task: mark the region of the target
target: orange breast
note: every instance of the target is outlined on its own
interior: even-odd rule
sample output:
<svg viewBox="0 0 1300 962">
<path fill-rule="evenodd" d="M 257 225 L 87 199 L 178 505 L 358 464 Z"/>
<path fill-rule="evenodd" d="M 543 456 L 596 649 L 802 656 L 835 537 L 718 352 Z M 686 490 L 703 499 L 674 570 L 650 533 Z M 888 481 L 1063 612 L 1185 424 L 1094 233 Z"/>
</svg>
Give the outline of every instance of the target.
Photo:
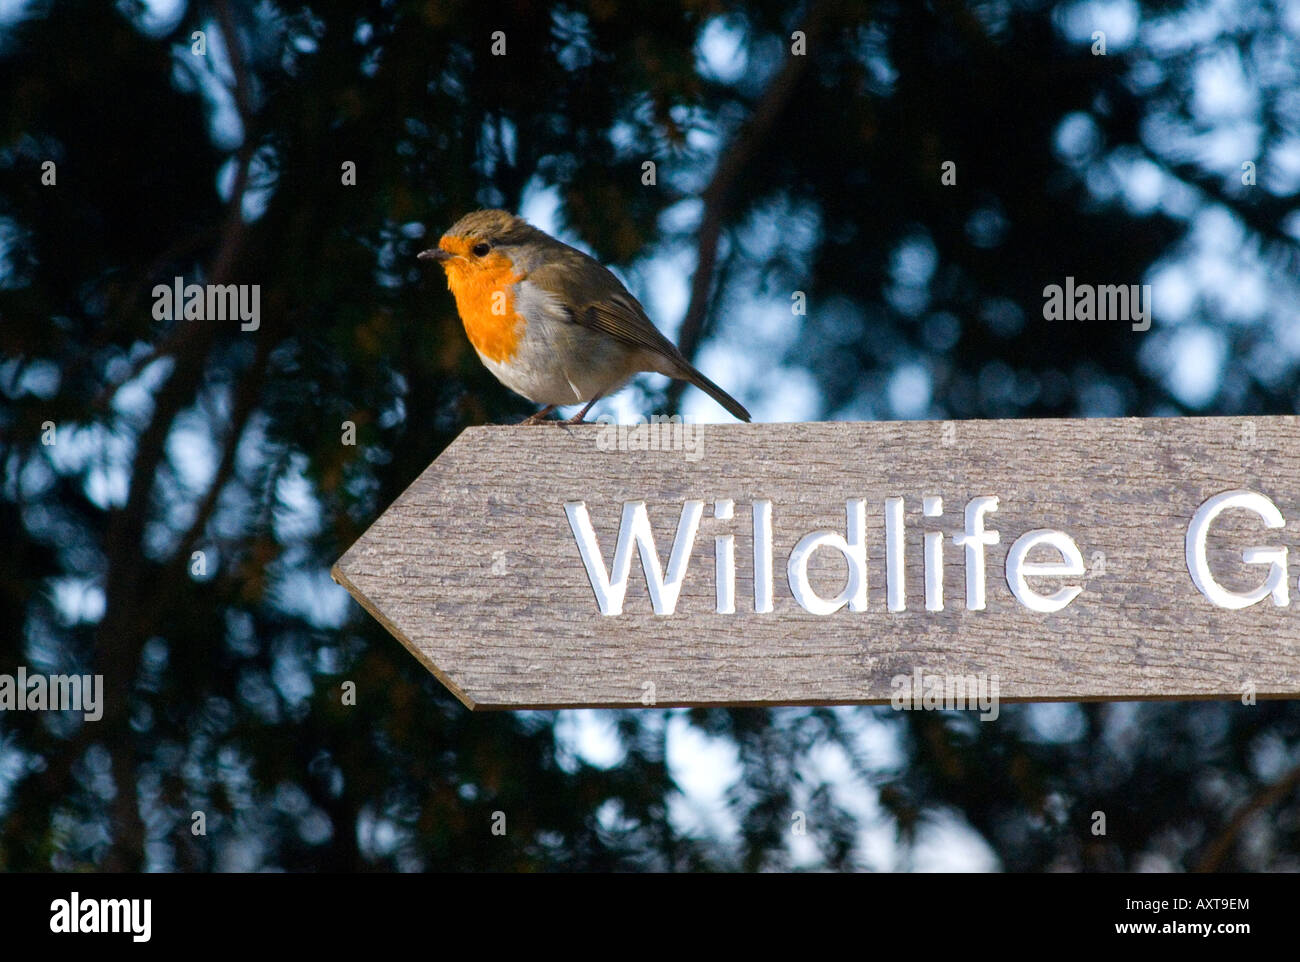
<svg viewBox="0 0 1300 962">
<path fill-rule="evenodd" d="M 455 298 L 458 310 L 469 340 L 479 353 L 496 362 L 507 361 L 515 355 L 525 326 L 525 320 L 516 313 L 511 286 L 522 279 L 505 256 L 494 252 L 469 264 L 463 261 L 448 261 L 447 266 L 448 285 Z"/>
</svg>

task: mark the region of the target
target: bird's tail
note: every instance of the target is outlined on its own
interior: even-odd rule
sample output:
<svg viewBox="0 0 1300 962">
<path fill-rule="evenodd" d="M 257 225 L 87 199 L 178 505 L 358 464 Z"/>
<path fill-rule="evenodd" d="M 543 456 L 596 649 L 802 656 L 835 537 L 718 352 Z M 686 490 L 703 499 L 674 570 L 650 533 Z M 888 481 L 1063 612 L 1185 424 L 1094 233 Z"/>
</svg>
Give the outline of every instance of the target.
<svg viewBox="0 0 1300 962">
<path fill-rule="evenodd" d="M 751 422 L 751 417 L 747 409 L 716 384 L 688 363 L 681 377 L 702 390 L 713 398 L 735 417 L 745 422 Z"/>
</svg>

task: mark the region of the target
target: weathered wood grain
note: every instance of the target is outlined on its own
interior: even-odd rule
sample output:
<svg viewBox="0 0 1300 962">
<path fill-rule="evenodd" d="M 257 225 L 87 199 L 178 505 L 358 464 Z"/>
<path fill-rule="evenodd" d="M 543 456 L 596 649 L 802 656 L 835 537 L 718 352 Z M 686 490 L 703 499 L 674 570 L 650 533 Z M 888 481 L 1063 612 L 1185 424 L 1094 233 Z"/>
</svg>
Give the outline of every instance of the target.
<svg viewBox="0 0 1300 962">
<path fill-rule="evenodd" d="M 332 574 L 470 708 L 610 706 L 741 704 L 833 704 L 889 702 L 893 677 L 924 672 L 996 676 L 1002 701 L 1237 697 L 1249 685 L 1262 697 L 1300 696 L 1300 454 L 1300 417 L 697 425 L 700 452 L 599 449 L 604 425 L 470 428 L 453 443 L 337 563 Z M 624 614 L 601 615 L 563 505 L 585 501 L 609 571 L 624 501 L 645 501 L 664 566 L 687 498 L 706 502 L 676 613 L 654 615 L 639 558 L 633 560 Z M 1196 508 L 1214 494 L 1243 487 L 1270 497 L 1288 521 L 1271 532 L 1249 512 L 1228 511 L 1215 524 L 1208 554 L 1217 580 L 1238 591 L 1261 584 L 1267 568 L 1242 563 L 1241 549 L 1259 544 L 1290 547 L 1292 605 L 1276 606 L 1268 599 L 1240 611 L 1217 608 L 1195 589 L 1185 561 L 1184 533 Z M 819 528 L 846 534 L 845 501 L 867 499 L 868 610 L 815 615 L 799 606 L 786 581 L 786 559 L 798 539 Z M 1011 593 L 1003 572 L 1008 549 L 1019 535 L 1038 528 L 1061 529 L 1075 540 L 1089 570 L 1084 576 L 1030 582 L 1045 593 L 1076 582 L 1084 591 L 1062 611 L 1046 614 L 1028 610 Z M 1001 541 L 987 549 L 986 610 L 965 610 L 966 555 L 951 539 L 964 528 L 963 507 L 976 496 L 998 496 L 1001 506 L 985 520 Z M 751 504 L 757 498 L 773 502 L 775 611 L 753 612 Z M 886 608 L 884 502 L 905 498 L 905 611 Z M 925 531 L 944 531 L 944 611 L 925 610 L 922 536 Z M 734 534 L 736 614 L 715 611 L 714 536 Z M 843 588 L 846 563 L 830 550 L 814 554 L 812 584 L 827 598 Z M 922 518 L 922 496 L 943 497 L 943 516 Z M 733 520 L 714 519 L 714 500 L 734 500 Z"/>
</svg>

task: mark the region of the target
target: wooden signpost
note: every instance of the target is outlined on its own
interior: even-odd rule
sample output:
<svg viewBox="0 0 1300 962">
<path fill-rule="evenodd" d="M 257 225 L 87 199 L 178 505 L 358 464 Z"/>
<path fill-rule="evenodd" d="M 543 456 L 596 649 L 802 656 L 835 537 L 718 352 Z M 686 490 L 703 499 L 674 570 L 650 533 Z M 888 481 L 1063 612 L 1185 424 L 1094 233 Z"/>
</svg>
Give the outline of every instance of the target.
<svg viewBox="0 0 1300 962">
<path fill-rule="evenodd" d="M 1300 496 L 1300 417 L 685 425 L 683 423 L 468 428 L 338 561 L 333 576 L 470 708 L 890 703 L 927 677 L 990 682 L 1001 701 L 1300 696 Z"/>
</svg>

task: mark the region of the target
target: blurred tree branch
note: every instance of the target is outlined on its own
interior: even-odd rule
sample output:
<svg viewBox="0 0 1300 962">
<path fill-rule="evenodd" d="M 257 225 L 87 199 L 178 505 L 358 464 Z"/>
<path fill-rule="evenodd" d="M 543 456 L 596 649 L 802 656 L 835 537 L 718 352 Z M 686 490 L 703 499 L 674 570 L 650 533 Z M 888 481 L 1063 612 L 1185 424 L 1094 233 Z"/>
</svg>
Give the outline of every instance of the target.
<svg viewBox="0 0 1300 962">
<path fill-rule="evenodd" d="M 210 319 L 191 325 L 178 317 L 175 321 L 189 332 L 175 345 L 175 365 L 156 393 L 151 421 L 139 437 L 133 460 L 126 506 L 110 513 L 105 549 L 106 562 L 105 611 L 97 635 L 97 666 L 105 678 L 105 705 L 101 725 L 114 747 L 112 751 L 116 792 L 112 806 L 113 840 L 102 867 L 110 871 L 138 871 L 144 855 L 144 826 L 139 809 L 138 778 L 134 746 L 128 722 L 142 644 L 152 630 L 158 606 L 146 603 L 151 586 L 146 576 L 144 534 L 158 472 L 175 419 L 195 399 L 217 330 Z M 256 141 L 252 125 L 249 83 L 239 36 L 225 0 L 214 4 L 235 79 L 234 95 L 243 128 L 234 181 L 208 280 L 210 284 L 227 284 L 242 249 L 247 230 L 242 208 Z M 70 765 L 70 753 L 55 763 Z"/>
<path fill-rule="evenodd" d="M 180 540 L 171 571 L 172 577 L 184 576 L 192 552 L 204 533 L 222 492 L 234 471 L 239 445 L 250 417 L 257 407 L 271 352 L 272 340 L 264 333 L 258 340 L 257 353 L 249 370 L 244 374 L 235 393 L 231 419 L 222 447 L 222 453 L 211 483 L 190 527 Z"/>
<path fill-rule="evenodd" d="M 712 179 L 701 195 L 703 210 L 697 238 L 696 266 L 692 279 L 690 297 L 678 337 L 678 345 L 685 357 L 693 361 L 702 341 L 716 270 L 718 249 L 724 224 L 730 214 L 734 191 L 745 170 L 759 151 L 793 95 L 824 32 L 831 4 L 830 0 L 814 0 L 800 28 L 804 32 L 807 49 L 802 55 L 788 54 L 783 65 L 771 79 L 746 122 L 739 129 L 729 145 L 721 151 Z M 687 382 L 673 380 L 667 389 L 666 410 L 676 411 Z"/>
<path fill-rule="evenodd" d="M 1200 872 L 1217 872 L 1233 848 L 1242 832 L 1254 816 L 1271 808 L 1300 786 L 1300 765 L 1297 765 L 1275 782 L 1264 787 L 1238 808 L 1222 831 L 1206 845 L 1193 871 Z"/>
</svg>

